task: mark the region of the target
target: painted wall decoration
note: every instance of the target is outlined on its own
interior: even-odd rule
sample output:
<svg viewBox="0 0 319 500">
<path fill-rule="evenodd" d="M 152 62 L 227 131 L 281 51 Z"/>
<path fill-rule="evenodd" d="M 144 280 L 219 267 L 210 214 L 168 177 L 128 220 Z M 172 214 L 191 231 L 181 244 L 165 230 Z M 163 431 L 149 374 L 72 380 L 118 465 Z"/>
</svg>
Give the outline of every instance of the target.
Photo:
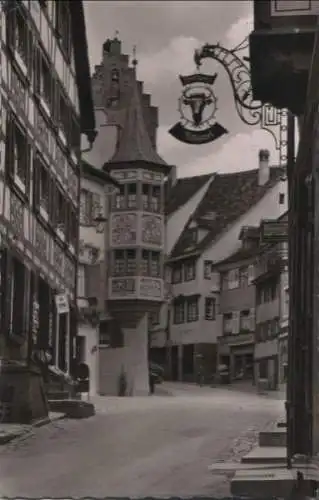
<svg viewBox="0 0 319 500">
<path fill-rule="evenodd" d="M 162 280 L 158 280 L 149 278 L 140 278 L 140 293 L 139 293 L 141 297 L 156 298 L 160 299 L 162 296 Z"/>
<path fill-rule="evenodd" d="M 49 154 L 50 148 L 50 135 L 47 124 L 39 112 L 37 114 L 37 119 L 36 119 L 38 139 L 44 147 Z"/>
<path fill-rule="evenodd" d="M 48 236 L 46 232 L 38 222 L 36 222 L 35 225 L 35 236 L 34 245 L 38 254 L 42 259 L 48 259 L 47 250 Z"/>
<path fill-rule="evenodd" d="M 127 296 L 134 295 L 136 290 L 135 278 L 124 278 L 126 279 L 118 278 L 114 278 L 116 279 L 112 279 L 112 281 L 111 292 L 112 296 Z"/>
<path fill-rule="evenodd" d="M 71 259 L 67 258 L 65 258 L 65 264 L 64 277 L 67 284 L 72 288 L 75 286 L 75 266 Z"/>
<path fill-rule="evenodd" d="M 161 216 L 147 215 L 142 215 L 142 242 L 147 244 L 158 245 L 162 245 L 163 241 L 163 225 Z"/>
<path fill-rule="evenodd" d="M 54 244 L 53 255 L 53 264 L 55 268 L 55 269 L 62 277 L 64 274 L 64 255 L 62 249 L 56 244 Z"/>
<path fill-rule="evenodd" d="M 137 222 L 137 218 L 136 214 L 117 214 L 112 216 L 112 220 L 111 224 L 112 230 L 112 235 L 111 240 L 113 246 L 135 244 L 136 242 Z"/>
</svg>

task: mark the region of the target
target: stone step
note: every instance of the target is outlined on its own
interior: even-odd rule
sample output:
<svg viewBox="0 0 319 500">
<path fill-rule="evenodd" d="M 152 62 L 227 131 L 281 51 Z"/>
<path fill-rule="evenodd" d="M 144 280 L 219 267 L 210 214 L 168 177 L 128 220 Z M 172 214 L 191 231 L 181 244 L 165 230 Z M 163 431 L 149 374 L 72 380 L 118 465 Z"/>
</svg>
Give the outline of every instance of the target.
<svg viewBox="0 0 319 500">
<path fill-rule="evenodd" d="M 243 470 L 236 472 L 231 482 L 231 494 L 234 496 L 261 498 L 274 497 L 289 498 L 296 480 L 297 470 L 303 473 L 306 486 L 309 490 L 305 492 L 307 496 L 312 497 L 313 493 L 312 489 L 313 481 L 318 481 L 318 468 L 308 464 L 305 466 L 299 465 L 291 469 L 275 467 L 270 467 L 258 470 L 254 469 L 250 470 Z"/>
<path fill-rule="evenodd" d="M 253 448 L 249 453 L 242 457 L 241 462 L 244 463 L 250 463 L 254 464 L 258 463 L 279 464 L 285 464 L 286 462 L 287 451 L 285 447 L 263 446 L 263 447 L 258 446 Z"/>
<path fill-rule="evenodd" d="M 50 411 L 60 412 L 65 414 L 67 418 L 81 419 L 82 418 L 88 418 L 95 415 L 95 409 L 93 404 L 89 402 L 75 399 L 62 399 L 60 400 L 49 400 L 48 403 Z"/>
<path fill-rule="evenodd" d="M 265 431 L 261 431 L 259 434 L 259 447 L 285 447 L 287 443 L 287 435 L 285 427 L 277 427 L 277 426 L 272 429 Z"/>
<path fill-rule="evenodd" d="M 56 390 L 49 390 L 47 393 L 47 398 L 50 400 L 56 400 L 69 399 L 69 393 L 68 391 Z"/>
</svg>

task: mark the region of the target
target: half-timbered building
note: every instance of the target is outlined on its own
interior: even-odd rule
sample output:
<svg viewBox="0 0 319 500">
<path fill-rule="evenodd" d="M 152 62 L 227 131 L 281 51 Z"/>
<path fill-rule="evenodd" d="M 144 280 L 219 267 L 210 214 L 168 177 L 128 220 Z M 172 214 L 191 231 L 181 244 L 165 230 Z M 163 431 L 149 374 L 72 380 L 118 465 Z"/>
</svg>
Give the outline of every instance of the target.
<svg viewBox="0 0 319 500">
<path fill-rule="evenodd" d="M 23 414 L 34 418 L 45 411 L 37 395 L 41 393 L 41 378 L 36 368 L 36 361 L 45 357 L 55 367 L 65 374 L 70 375 L 76 363 L 76 344 L 77 326 L 76 297 L 78 246 L 81 133 L 85 133 L 90 143 L 96 138 L 83 7 L 82 1 L 2 1 L 0 8 L 0 82 L 0 244 L 1 266 L 0 353 L 2 364 L 1 387 L 12 402 L 11 420 L 21 420 Z"/>
</svg>

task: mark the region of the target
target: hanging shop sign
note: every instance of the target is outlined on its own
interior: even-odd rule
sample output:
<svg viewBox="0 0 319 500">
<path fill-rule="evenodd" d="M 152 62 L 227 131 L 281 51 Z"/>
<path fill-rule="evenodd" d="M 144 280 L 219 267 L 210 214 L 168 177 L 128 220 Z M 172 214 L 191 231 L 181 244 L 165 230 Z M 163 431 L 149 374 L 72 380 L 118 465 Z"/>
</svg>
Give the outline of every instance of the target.
<svg viewBox="0 0 319 500">
<path fill-rule="evenodd" d="M 182 94 L 179 100 L 179 111 L 181 119 L 168 132 L 176 139 L 187 144 L 198 145 L 209 143 L 214 141 L 229 132 L 223 126 L 216 122 L 215 116 L 217 111 L 217 99 L 213 91 L 213 85 L 218 74 L 210 75 L 198 73 L 191 75 L 179 77 L 183 87 Z"/>
<path fill-rule="evenodd" d="M 68 313 L 70 309 L 69 306 L 69 302 L 67 294 L 63 293 L 65 294 L 57 294 L 55 297 L 55 301 L 58 315 L 59 314 L 63 314 Z"/>
</svg>

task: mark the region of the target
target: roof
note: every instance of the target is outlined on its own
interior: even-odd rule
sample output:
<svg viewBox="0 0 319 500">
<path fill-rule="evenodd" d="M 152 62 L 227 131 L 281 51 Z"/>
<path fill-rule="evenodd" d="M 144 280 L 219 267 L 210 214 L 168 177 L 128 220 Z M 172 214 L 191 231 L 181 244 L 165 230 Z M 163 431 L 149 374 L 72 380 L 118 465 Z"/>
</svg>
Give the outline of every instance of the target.
<svg viewBox="0 0 319 500">
<path fill-rule="evenodd" d="M 241 248 L 237 250 L 231 255 L 225 259 L 222 260 L 213 265 L 217 268 L 224 266 L 225 265 L 234 264 L 238 262 L 252 259 L 255 256 L 260 252 L 260 248 L 257 246 L 253 246 L 249 248 Z"/>
<path fill-rule="evenodd" d="M 112 184 L 116 187 L 120 187 L 120 183 L 114 179 L 111 175 L 104 171 L 93 166 L 87 162 L 83 160 L 82 160 L 81 164 L 83 175 L 83 177 L 90 177 L 96 179 L 98 183 L 99 182 L 103 184 Z"/>
<path fill-rule="evenodd" d="M 74 56 L 75 69 L 80 111 L 80 122 L 81 132 L 88 136 L 89 141 L 93 143 L 96 136 L 95 128 L 96 126 L 91 83 L 90 66 L 89 62 L 87 38 L 83 2 L 82 0 L 75 1 L 68 1 L 71 18 L 71 23 L 72 37 Z"/>
<path fill-rule="evenodd" d="M 167 215 L 170 215 L 176 211 L 195 195 L 212 177 L 213 174 L 208 174 L 192 177 L 186 177 L 178 179 L 174 186 L 169 190 L 167 190 L 166 199 L 167 197 L 165 210 Z"/>
<path fill-rule="evenodd" d="M 210 244 L 225 231 L 238 219 L 261 200 L 266 193 L 279 181 L 285 170 L 285 167 L 270 167 L 270 177 L 268 182 L 260 187 L 258 184 L 258 169 L 226 174 L 216 174 L 213 179 L 204 197 L 198 206 L 195 212 L 190 218 L 171 253 L 170 258 L 186 257 L 189 253 L 200 252 Z M 188 239 L 188 233 L 193 230 L 189 227 L 191 221 L 200 221 L 205 219 L 205 215 L 213 213 L 216 215 L 210 219 L 208 217 L 205 221 L 205 227 L 208 231 L 207 235 L 199 242 L 190 246 L 184 244 Z"/>
<path fill-rule="evenodd" d="M 119 164 L 135 162 L 143 162 L 163 167 L 167 171 L 171 170 L 168 165 L 158 154 L 153 146 L 149 135 L 147 131 L 143 115 L 140 93 L 136 81 L 132 89 L 132 93 L 130 103 L 127 109 L 126 118 L 123 128 L 121 132 L 118 146 L 112 158 L 105 164 L 103 168 L 109 168 L 115 164 Z"/>
</svg>

